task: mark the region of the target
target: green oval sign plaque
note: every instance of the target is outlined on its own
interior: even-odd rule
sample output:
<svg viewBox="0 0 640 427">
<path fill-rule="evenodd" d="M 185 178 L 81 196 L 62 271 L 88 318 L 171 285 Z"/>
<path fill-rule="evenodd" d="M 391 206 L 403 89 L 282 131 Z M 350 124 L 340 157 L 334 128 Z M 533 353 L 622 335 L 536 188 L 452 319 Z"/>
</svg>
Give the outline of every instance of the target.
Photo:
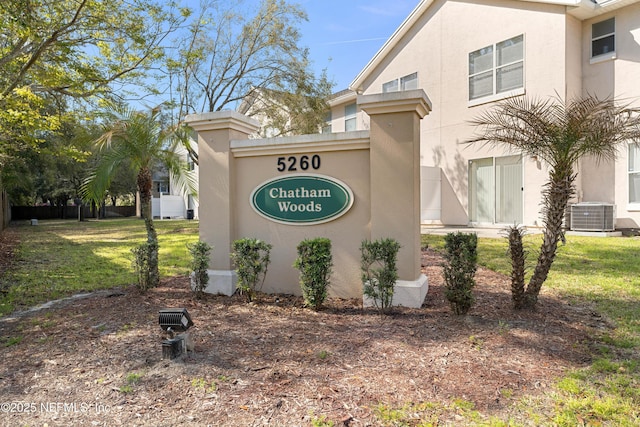
<svg viewBox="0 0 640 427">
<path fill-rule="evenodd" d="M 312 174 L 294 174 L 268 180 L 253 190 L 250 197 L 250 204 L 259 215 L 276 222 L 292 225 L 312 225 L 331 221 L 343 215 L 351 208 L 354 199 L 351 189 L 344 183 L 334 178 L 322 175 Z"/>
</svg>

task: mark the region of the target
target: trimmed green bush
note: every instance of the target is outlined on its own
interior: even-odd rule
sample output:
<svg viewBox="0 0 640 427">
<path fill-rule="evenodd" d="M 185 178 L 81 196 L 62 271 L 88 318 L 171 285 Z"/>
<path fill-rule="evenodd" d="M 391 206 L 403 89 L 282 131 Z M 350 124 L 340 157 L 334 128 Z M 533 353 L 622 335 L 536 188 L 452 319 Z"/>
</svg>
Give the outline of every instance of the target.
<svg viewBox="0 0 640 427">
<path fill-rule="evenodd" d="M 243 238 L 233 242 L 232 247 L 231 258 L 235 266 L 235 270 L 238 276 L 237 289 L 242 293 L 246 295 L 248 302 L 253 301 L 258 293 L 261 289 L 265 279 L 270 261 L 270 251 L 273 246 L 259 239 L 249 238 Z"/>
<path fill-rule="evenodd" d="M 155 276 L 154 271 L 157 272 L 157 259 L 153 255 L 158 253 L 158 247 L 157 243 L 146 242 L 130 250 L 133 254 L 132 267 L 133 267 L 137 277 L 137 287 L 143 292 L 145 292 L 152 287 L 154 283 L 158 283 L 159 278 Z M 156 264 L 156 269 L 152 268 L 154 263 Z"/>
<path fill-rule="evenodd" d="M 475 285 L 475 281 L 474 276 L 477 269 L 477 234 L 458 233 L 448 233 L 445 237 L 445 253 L 444 255 L 446 262 L 444 266 L 445 294 L 455 314 L 460 315 L 466 314 L 472 306 L 475 300 L 472 290 Z"/>
<path fill-rule="evenodd" d="M 298 244 L 297 249 L 298 256 L 295 261 L 293 266 L 300 271 L 300 283 L 303 296 L 306 304 L 316 310 L 320 308 L 326 298 L 333 266 L 331 250 L 331 241 L 327 238 L 317 238 L 313 239 L 306 239 Z"/>
<path fill-rule="evenodd" d="M 396 240 L 390 238 L 373 241 L 364 240 L 361 245 L 361 264 L 363 288 L 364 295 L 372 299 L 374 304 L 382 313 L 386 313 L 392 305 L 395 284 L 398 278 L 396 262 L 400 245 Z"/>
<path fill-rule="evenodd" d="M 202 241 L 197 241 L 197 242 L 186 244 L 187 248 L 191 255 L 192 259 L 191 258 L 192 279 L 191 284 L 192 290 L 196 298 L 200 298 L 209 281 L 208 269 L 210 257 L 209 258 L 212 248 L 210 245 Z"/>
</svg>

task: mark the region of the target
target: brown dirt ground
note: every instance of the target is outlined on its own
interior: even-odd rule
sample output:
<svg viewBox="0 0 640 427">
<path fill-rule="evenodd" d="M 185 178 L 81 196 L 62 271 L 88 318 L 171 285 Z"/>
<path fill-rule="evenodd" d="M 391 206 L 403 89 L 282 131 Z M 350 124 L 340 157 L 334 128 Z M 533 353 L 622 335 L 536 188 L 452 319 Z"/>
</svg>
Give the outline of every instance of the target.
<svg viewBox="0 0 640 427">
<path fill-rule="evenodd" d="M 452 403 L 458 399 L 472 403 L 482 417 L 497 416 L 529 425 L 534 422 L 514 411 L 515 402 L 526 396 L 543 396 L 562 373 L 589 363 L 591 338 L 595 330 L 608 325 L 588 308 L 573 306 L 545 292 L 535 313 L 512 311 L 508 278 L 482 268 L 477 272 L 476 303 L 468 316 L 454 316 L 444 297 L 440 255 L 425 249 L 422 268 L 429 278 L 430 290 L 422 309 L 397 308 L 392 315 L 381 316 L 371 309 L 363 309 L 360 301 L 330 299 L 319 313 L 303 307 L 300 297 L 263 295 L 258 303 L 248 304 L 239 297 L 207 296 L 199 301 L 192 298 L 186 276 L 164 280 L 162 286 L 142 295 L 133 287 L 96 293 L 89 297 L 64 301 L 43 310 L 15 314 L 0 320 L 0 382 L 1 426 L 39 425 L 258 426 L 307 426 L 324 417 L 337 425 L 370 426 L 384 425 L 375 411 L 379 404 L 417 414 L 423 410 L 410 405 L 430 402 L 433 425 L 460 425 L 466 422 Z M 158 325 L 158 309 L 185 306 L 196 324 L 191 330 L 196 350 L 180 360 L 162 360 L 161 342 L 164 337 Z M 130 374 L 141 375 L 135 381 Z"/>
</svg>

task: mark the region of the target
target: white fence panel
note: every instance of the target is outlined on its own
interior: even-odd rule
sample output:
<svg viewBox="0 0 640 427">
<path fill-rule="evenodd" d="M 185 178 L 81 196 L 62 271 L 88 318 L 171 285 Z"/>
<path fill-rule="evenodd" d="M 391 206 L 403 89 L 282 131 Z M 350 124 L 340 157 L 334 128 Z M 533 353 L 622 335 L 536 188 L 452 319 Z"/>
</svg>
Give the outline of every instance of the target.
<svg viewBox="0 0 640 427">
<path fill-rule="evenodd" d="M 177 217 L 186 218 L 186 211 L 185 202 L 183 196 L 177 195 L 163 195 L 162 193 L 159 199 L 160 203 L 160 218 L 172 218 Z"/>
</svg>

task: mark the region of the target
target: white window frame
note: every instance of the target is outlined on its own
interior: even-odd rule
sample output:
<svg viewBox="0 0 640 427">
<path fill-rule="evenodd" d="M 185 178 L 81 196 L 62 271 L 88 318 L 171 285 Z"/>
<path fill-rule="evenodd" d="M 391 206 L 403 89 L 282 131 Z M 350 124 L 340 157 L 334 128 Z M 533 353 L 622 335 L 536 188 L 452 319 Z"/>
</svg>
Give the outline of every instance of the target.
<svg viewBox="0 0 640 427">
<path fill-rule="evenodd" d="M 354 103 L 345 106 L 345 117 L 344 115 L 345 123 L 345 131 L 349 131 L 348 128 L 348 124 L 353 123 L 354 129 L 351 130 L 357 130 L 357 105 L 358 104 Z M 349 108 L 353 108 L 353 113 L 348 112 Z"/>
<path fill-rule="evenodd" d="M 419 73 L 415 72 L 404 76 L 398 79 L 391 80 L 382 84 L 382 93 L 387 93 L 401 91 L 417 89 L 418 87 L 418 74 Z M 407 85 L 415 86 L 407 89 Z"/>
<path fill-rule="evenodd" d="M 169 195 L 170 193 L 170 185 L 169 181 L 162 181 L 158 180 L 160 181 L 154 181 L 156 192 L 159 194 Z"/>
<path fill-rule="evenodd" d="M 629 143 L 627 153 L 628 157 L 627 164 L 628 164 L 627 171 L 628 177 L 627 182 L 628 188 L 627 197 L 627 201 L 628 205 L 627 210 L 632 211 L 640 211 L 640 199 L 636 201 L 631 201 L 631 176 L 635 174 L 640 174 L 640 164 L 632 164 L 632 150 L 634 149 L 640 151 L 640 146 L 633 143 Z"/>
<path fill-rule="evenodd" d="M 408 75 L 404 76 L 400 78 L 400 91 L 410 90 L 417 89 L 418 87 L 418 77 L 417 72 L 415 72 Z M 406 87 L 410 85 L 411 86 L 408 90 Z"/>
<path fill-rule="evenodd" d="M 468 69 L 467 89 L 468 106 L 470 107 L 524 94 L 525 92 L 526 79 L 525 54 L 526 39 L 524 34 L 520 34 L 476 50 L 469 53 L 467 59 L 467 64 L 468 68 L 471 55 L 483 49 L 492 48 L 492 53 L 493 61 L 492 68 L 471 75 Z M 522 63 L 522 86 L 517 88 L 497 93 L 497 73 L 499 69 L 505 68 L 519 63 Z M 522 36 L 522 58 L 516 61 L 497 65 L 497 46 L 500 44 Z M 471 92 L 471 78 L 490 71 L 492 72 L 492 94 L 483 96 L 473 99 L 469 99 Z"/>
<path fill-rule="evenodd" d="M 382 88 L 382 93 L 386 93 L 395 92 L 399 91 L 398 79 L 396 79 L 383 83 Z"/>
<path fill-rule="evenodd" d="M 509 224 L 512 222 L 499 222 L 497 217 L 499 213 L 504 214 L 505 212 L 502 208 L 505 200 L 512 200 L 501 193 L 499 185 L 505 182 L 518 183 L 520 187 L 519 193 L 520 203 L 515 212 L 520 216 L 520 222 L 524 221 L 524 190 L 525 180 L 524 159 L 521 153 L 516 155 L 497 156 L 493 156 L 468 160 L 468 179 L 467 183 L 468 191 L 468 206 L 469 222 L 471 225 L 492 224 Z M 477 200 L 481 199 L 479 194 L 474 193 L 474 188 L 473 181 L 475 177 L 472 173 L 473 164 L 478 163 L 483 161 L 490 161 L 491 165 L 491 186 L 487 189 L 490 193 L 488 195 L 492 211 L 490 221 L 478 221 L 477 212 L 478 204 Z M 506 165 L 518 165 L 520 169 L 520 173 L 519 182 L 501 178 L 502 170 L 501 168 Z M 518 187 L 514 187 L 516 192 Z M 482 200 L 487 200 L 487 198 L 482 198 Z M 476 216 L 473 220 L 471 216 Z"/>
<path fill-rule="evenodd" d="M 592 64 L 614 59 L 616 59 L 616 39 L 615 35 L 616 31 L 615 21 L 615 17 L 611 17 L 611 18 L 593 23 L 591 27 L 591 33 L 590 56 L 590 63 Z M 595 55 L 594 56 L 593 47 L 594 42 L 607 38 L 613 36 L 613 51 Z M 594 38 L 594 26 L 598 24 L 606 22 L 611 20 L 613 23 L 613 32 L 600 35 Z"/>
</svg>

